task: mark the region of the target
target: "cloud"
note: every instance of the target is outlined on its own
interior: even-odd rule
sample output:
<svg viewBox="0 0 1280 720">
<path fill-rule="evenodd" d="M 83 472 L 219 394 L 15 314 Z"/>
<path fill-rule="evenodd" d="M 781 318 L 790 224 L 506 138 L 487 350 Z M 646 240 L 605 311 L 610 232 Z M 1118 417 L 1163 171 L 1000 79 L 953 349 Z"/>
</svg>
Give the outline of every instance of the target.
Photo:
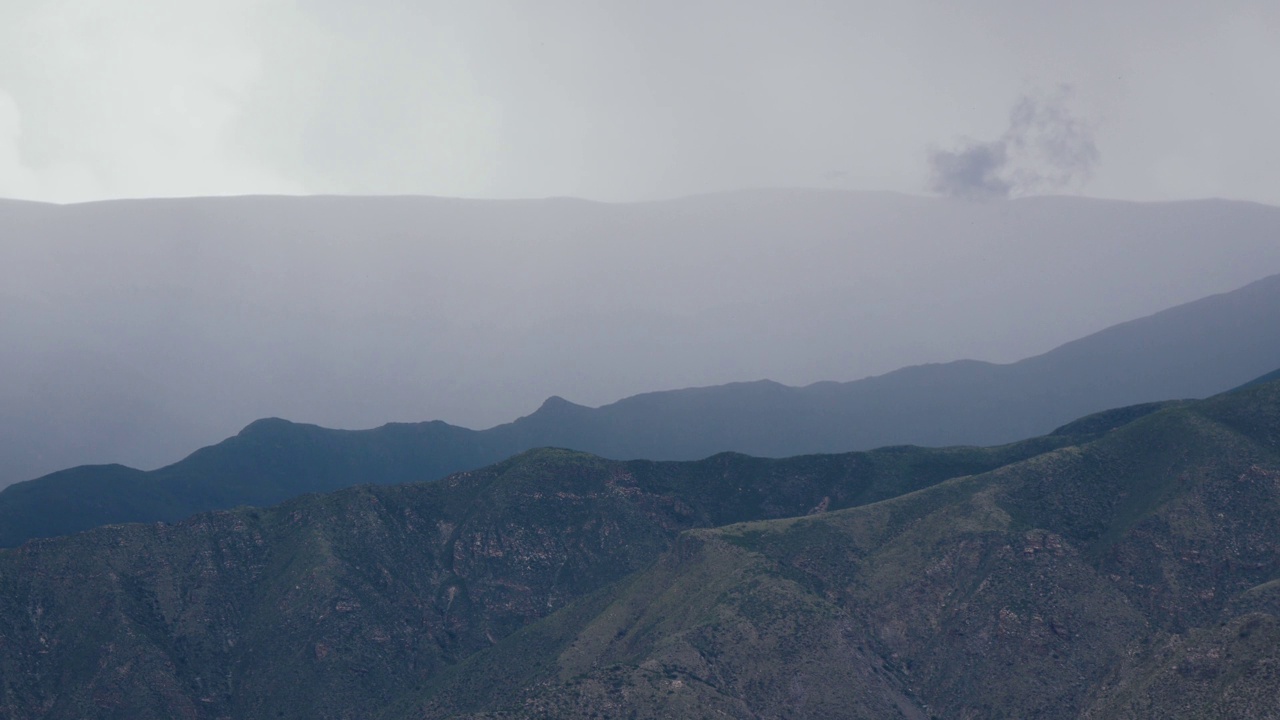
<svg viewBox="0 0 1280 720">
<path fill-rule="evenodd" d="M 6 91 L 0 90 L 0 196 L 12 188 L 25 183 L 25 169 L 22 164 L 18 144 L 21 133 L 21 119 L 16 105 Z"/>
<path fill-rule="evenodd" d="M 1008 196 L 1013 188 L 1012 182 L 1002 176 L 1008 163 L 1007 143 L 1003 140 L 987 143 L 971 141 L 957 151 L 930 150 L 930 161 L 932 174 L 931 189 L 938 193 L 955 196 L 980 198 Z"/>
<path fill-rule="evenodd" d="M 1022 95 L 1010 111 L 1008 128 L 999 139 L 992 141 L 967 140 L 955 150 L 929 149 L 930 189 L 940 194 L 968 198 L 996 198 L 1055 191 L 1078 185 L 1089 179 L 1099 158 L 1099 153 L 1089 124 L 1075 115 L 1069 105 L 1073 89 L 1063 85 L 1050 94 Z"/>
<path fill-rule="evenodd" d="M 79 0 L 52 0 L 6 7 L 0 14 L 0 176 L 0 195 L 67 202 L 109 196 L 199 195 L 232 192 L 293 192 L 298 184 L 269 171 L 234 145 L 230 132 L 242 116 L 245 100 L 260 78 L 261 43 L 254 32 L 264 32 L 283 21 L 273 3 L 238 0 L 202 5 L 151 0 L 108 4 Z"/>
<path fill-rule="evenodd" d="M 101 188 L 90 172 L 84 167 L 66 162 L 56 162 L 33 168 L 26 160 L 22 151 L 23 126 L 21 113 L 16 103 L 9 93 L 0 87 L 0 198 L 59 200 L 91 197 L 101 192 Z"/>
<path fill-rule="evenodd" d="M 272 192 L 411 193 L 492 197 L 566 195 L 615 200 L 638 200 L 743 187 L 822 184 L 844 188 L 1001 197 L 1085 186 L 1091 194 L 1132 200 L 1220 196 L 1280 203 L 1280 180 L 1268 161 L 1280 147 L 1278 94 L 1263 92 L 1280 57 L 1280 2 L 1241 0 L 1220 4 L 1128 0 L 1075 7 L 987 0 L 960 9 L 920 0 L 899 3 L 769 2 L 750 0 L 633 3 L 422 0 L 219 0 L 3 0 L 0 4 L 0 87 L 12 104 L 0 110 L 0 194 L 61 201 L 104 197 Z M 1070 110 L 1084 107 L 1107 122 L 1093 129 Z M 1056 80 L 1073 84 L 1076 95 L 1052 87 Z M 1024 87 L 1048 89 L 1019 99 Z M 921 150 L 936 141 L 927 164 Z"/>
</svg>

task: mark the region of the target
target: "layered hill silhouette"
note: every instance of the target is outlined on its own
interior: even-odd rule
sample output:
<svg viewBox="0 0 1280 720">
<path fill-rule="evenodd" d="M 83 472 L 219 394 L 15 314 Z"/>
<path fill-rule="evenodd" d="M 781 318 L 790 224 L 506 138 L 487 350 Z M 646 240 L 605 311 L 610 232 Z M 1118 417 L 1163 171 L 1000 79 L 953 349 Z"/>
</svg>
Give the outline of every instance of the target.
<svg viewBox="0 0 1280 720">
<path fill-rule="evenodd" d="M 1280 208 L 1229 201 L 1134 203 L 1055 197 L 986 202 L 838 191 L 760 190 L 633 204 L 608 204 L 566 199 L 504 201 L 419 197 L 256 197 L 125 200 L 62 206 L 15 202 L 0 203 L 0 487 L 82 464 L 120 463 L 150 471 L 233 434 L 257 417 L 281 417 L 336 428 L 366 428 L 390 421 L 437 419 L 476 429 L 506 423 L 556 394 L 593 407 L 654 389 L 710 386 L 764 377 L 790 385 L 857 379 L 923 363 L 968 358 L 1007 362 L 1029 357 L 1096 330 L 1280 273 Z"/>
<path fill-rule="evenodd" d="M 766 381 L 638 395 L 601 408 L 587 408 L 554 397 L 529 416 L 488 430 L 475 431 L 442 423 L 393 424 L 367 431 L 338 431 L 273 419 L 252 423 L 238 435 L 160 470 L 144 472 L 118 466 L 89 466 L 63 471 L 0 491 L 0 546 L 13 546 L 28 538 L 64 534 L 108 523 L 180 519 L 203 510 L 275 503 L 305 492 L 323 492 L 361 483 L 385 484 L 439 478 L 453 472 L 477 468 L 535 447 L 566 447 L 616 459 L 689 460 L 727 451 L 774 457 L 859 450 L 889 445 L 992 445 L 1043 434 L 1074 418 L 1107 408 L 1177 398 L 1204 397 L 1239 385 L 1280 365 L 1280 276 L 1273 276 L 1232 292 L 1203 299 L 1107 329 L 1027 360 L 1005 365 L 969 361 L 914 367 L 851 383 L 823 383 L 797 388 Z"/>
<path fill-rule="evenodd" d="M 1270 381 L 1206 400 L 1112 412 L 1073 423 L 1060 435 L 993 449 L 890 448 L 874 452 L 773 460 L 728 454 L 695 462 L 612 461 L 564 450 L 539 450 L 440 482 L 361 487 L 299 498 L 277 507 L 202 514 L 179 523 L 113 526 L 0 551 L 0 708 L 5 717 L 381 717 L 390 718 L 833 717 L 1269 717 L 1280 689 L 1274 669 L 1280 620 L 1280 383 Z"/>
<path fill-rule="evenodd" d="M 537 413 L 488 432 L 532 439 L 530 444 L 572 447 L 615 458 L 693 459 L 724 450 L 769 456 L 846 451 L 894 444 L 945 445 L 990 445 L 1041 434 L 1076 417 L 1112 407 L 1177 398 L 1206 397 L 1255 378 L 1280 363 L 1280 278 L 1278 274 L 1229 293 L 1209 297 L 1095 333 L 1038 356 L 1003 365 L 970 360 L 912 367 L 879 376 L 846 383 L 825 382 L 797 388 L 767 381 L 643 394 L 592 410 L 552 397 Z"/>
</svg>

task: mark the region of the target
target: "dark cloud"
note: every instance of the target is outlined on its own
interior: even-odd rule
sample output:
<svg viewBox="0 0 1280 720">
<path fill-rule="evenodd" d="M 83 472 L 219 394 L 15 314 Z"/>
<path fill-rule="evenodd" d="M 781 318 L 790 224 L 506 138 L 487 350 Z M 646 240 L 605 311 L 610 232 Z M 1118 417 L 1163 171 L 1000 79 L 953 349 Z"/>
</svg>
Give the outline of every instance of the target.
<svg viewBox="0 0 1280 720">
<path fill-rule="evenodd" d="M 1003 140 L 988 143 L 971 142 L 959 150 L 945 151 L 934 149 L 930 151 L 931 179 L 931 189 L 937 193 L 961 197 L 979 198 L 1008 196 L 1012 188 L 1011 183 L 1002 176 L 1008 161 L 1006 144 Z"/>
<path fill-rule="evenodd" d="M 930 149 L 930 189 L 940 194 L 969 198 L 987 198 L 1055 191 L 1076 185 L 1088 179 L 1100 157 L 1089 124 L 1074 115 L 1069 106 L 1071 88 L 1064 85 L 1051 94 L 1024 95 L 1018 99 L 1010 113 L 1008 129 L 995 141 L 967 141 L 956 150 Z"/>
<path fill-rule="evenodd" d="M 1273 0 L 1047 3 L 981 0 L 972 3 L 725 0 L 656 0 L 634 3 L 570 0 L 462 2 L 455 0 L 222 0 L 215 2 L 160 0 L 0 0 L 0 196 L 62 201 L 125 197 L 256 193 L 421 194 L 473 197 L 567 196 L 633 201 L 746 187 L 827 185 L 851 189 L 991 195 L 1037 192 L 1080 182 L 1094 146 L 1052 84 L 1074 83 L 1073 110 L 1107 115 L 1095 134 L 1107 160 L 1086 185 L 1090 195 L 1146 200 L 1218 196 L 1280 204 L 1280 176 L 1268 161 L 1280 153 L 1280 103 L 1266 91 L 1280 62 L 1280 4 Z M 1046 88 L 1050 95 L 1015 103 L 1024 88 Z M 921 150 L 936 141 L 934 179 Z"/>
</svg>

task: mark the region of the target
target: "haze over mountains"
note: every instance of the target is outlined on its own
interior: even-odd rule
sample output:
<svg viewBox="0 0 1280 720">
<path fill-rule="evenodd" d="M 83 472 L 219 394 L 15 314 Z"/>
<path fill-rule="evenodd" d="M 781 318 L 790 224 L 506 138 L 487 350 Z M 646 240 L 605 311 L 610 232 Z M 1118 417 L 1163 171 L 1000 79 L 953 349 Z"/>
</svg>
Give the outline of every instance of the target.
<svg viewBox="0 0 1280 720">
<path fill-rule="evenodd" d="M 690 1 L 0 0 L 0 720 L 1280 720 L 1280 175 L 1279 0 L 1039 3 Z"/>
<path fill-rule="evenodd" d="M 529 416 L 480 432 L 439 422 L 392 424 L 366 431 L 343 431 L 275 419 L 255 421 L 235 436 L 152 473 L 115 465 L 74 467 L 0 490 L 0 547 L 117 522 L 175 521 L 202 510 L 273 504 L 306 492 L 325 492 L 360 483 L 386 484 L 437 479 L 457 471 L 474 469 L 530 449 L 549 446 L 578 449 L 616 459 L 692 460 L 727 451 L 774 457 L 862 450 L 891 445 L 994 445 L 1043 434 L 1076 417 L 1108 408 L 1175 398 L 1204 397 L 1254 379 L 1280 364 L 1280 278 L 1278 274 L 1226 294 L 1216 295 L 1104 330 L 1033 358 L 1002 366 L 971 361 L 913 367 L 850 383 L 821 383 L 797 389 L 766 381 L 643 394 L 592 410 L 554 397 Z"/>
<path fill-rule="evenodd" d="M 790 387 L 770 382 L 744 383 L 637 395 L 595 410 L 552 398 L 535 414 L 486 432 L 527 438 L 529 444 L 573 447 L 616 458 L 694 459 L 725 450 L 775 457 L 807 453 L 827 453 L 894 445 L 993 445 L 1042 434 L 1074 418 L 1108 408 L 1168 399 L 1205 397 L 1234 387 L 1280 364 L 1280 274 L 1231 292 L 1208 297 L 1103 330 L 1031 358 L 1003 365 L 968 360 L 911 367 L 858 381 Z"/>
<path fill-rule="evenodd" d="M 539 450 L 441 482 L 358 488 L 300 498 L 278 507 L 202 514 L 181 523 L 115 526 L 0 551 L 0 710 L 11 717 L 279 717 L 492 718 L 828 717 L 1263 718 L 1274 716 L 1280 636 L 1280 383 L 1270 381 L 1204 401 L 1113 412 L 1080 420 L 1058 435 L 991 449 L 890 448 L 871 453 L 770 460 L 724 455 L 693 463 L 615 462 L 563 450 Z"/>
<path fill-rule="evenodd" d="M 508 421 L 554 395 L 592 406 L 642 392 L 765 378 L 792 385 L 854 379 L 914 364 L 967 358 L 1005 362 L 1031 356 L 1093 331 L 1280 272 L 1280 209 L 1223 201 L 1143 204 L 1052 197 L 981 203 L 891 195 L 790 190 L 745 192 L 652 203 L 610 205 L 570 200 L 480 201 L 411 197 L 268 197 L 121 201 L 69 206 L 0 202 L 0 459 L 0 485 L 83 463 L 112 462 L 154 468 L 268 415 L 347 428 L 435 418 L 477 428 Z"/>
</svg>

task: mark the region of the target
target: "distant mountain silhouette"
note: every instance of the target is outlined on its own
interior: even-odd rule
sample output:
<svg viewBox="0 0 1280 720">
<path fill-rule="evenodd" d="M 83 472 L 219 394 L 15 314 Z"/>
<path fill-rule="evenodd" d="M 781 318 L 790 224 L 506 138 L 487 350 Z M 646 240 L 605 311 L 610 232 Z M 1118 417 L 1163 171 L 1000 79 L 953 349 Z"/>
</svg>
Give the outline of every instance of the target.
<svg viewBox="0 0 1280 720">
<path fill-rule="evenodd" d="M 303 493 L 328 491 L 355 484 L 385 484 L 441 478 L 453 472 L 477 468 L 535 447 L 566 447 L 616 459 L 688 460 L 728 451 L 771 457 L 854 451 L 893 445 L 994 445 L 1043 434 L 1066 422 L 1104 409 L 1170 399 L 1203 397 L 1225 390 L 1280 367 L 1280 275 L 1110 328 L 1036 357 L 1005 365 L 968 361 L 914 367 L 855 382 L 814 384 L 800 389 L 765 381 L 644 394 L 592 409 L 552 396 L 533 414 L 488 430 L 475 431 L 439 422 L 390 424 L 374 430 L 344 432 L 274 419 L 256 421 L 234 437 L 165 468 L 145 473 L 116 465 L 78 467 L 0 490 L 0 546 L 17 544 L 30 537 L 57 535 L 108 523 L 177 519 L 202 510 L 275 503 Z"/>
<path fill-rule="evenodd" d="M 234 433 L 257 417 L 280 417 L 347 430 L 431 418 L 470 428 L 490 428 L 527 412 L 553 393 L 593 407 L 654 389 L 710 386 L 764 377 L 792 385 L 859 379 L 922 363 L 968 358 L 1011 363 L 1097 330 L 1280 273 L 1280 208 L 1221 199 L 1150 204 L 1057 196 L 981 202 L 880 193 L 765 188 L 643 203 L 601 203 L 567 199 L 481 200 L 429 197 L 237 197 L 122 200 L 68 205 L 0 203 L 0 487 L 77 465 L 112 463 L 153 470 Z"/>
<path fill-rule="evenodd" d="M 1236 388 L 1237 390 L 1242 389 L 1256 385 L 1280 380 L 1280 369 L 1277 370 L 1257 378 Z"/>
<path fill-rule="evenodd" d="M 1042 433 L 1074 418 L 1106 408 L 1167 399 L 1203 397 L 1230 389 L 1280 365 L 1280 276 L 1271 276 L 1233 292 L 1216 295 L 1113 327 L 1013 364 L 995 364 L 969 360 L 911 367 L 884 375 L 846 383 L 827 382 L 796 388 L 765 381 L 639 395 L 593 410 L 553 399 L 532 415 L 489 432 L 541 440 L 538 444 L 565 445 L 616 458 L 643 457 L 694 459 L 722 449 L 767 456 L 844 451 L 904 443 L 925 445 L 996 444 Z"/>
</svg>

